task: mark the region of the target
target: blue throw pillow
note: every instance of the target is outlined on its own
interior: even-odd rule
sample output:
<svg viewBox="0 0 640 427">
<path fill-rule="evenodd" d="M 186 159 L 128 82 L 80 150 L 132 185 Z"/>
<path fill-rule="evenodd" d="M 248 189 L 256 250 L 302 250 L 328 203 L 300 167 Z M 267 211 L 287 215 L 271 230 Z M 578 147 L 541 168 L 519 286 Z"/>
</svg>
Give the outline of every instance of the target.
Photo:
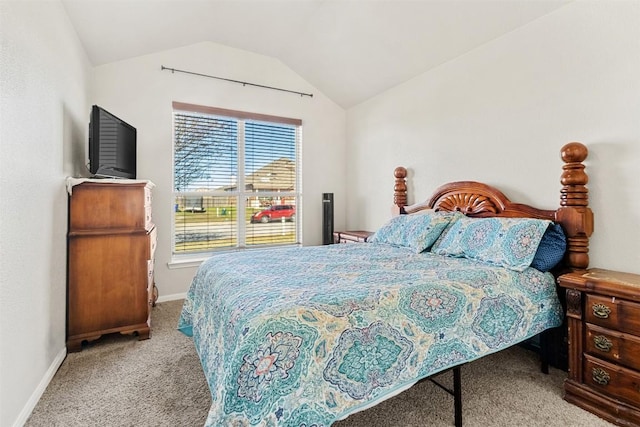
<svg viewBox="0 0 640 427">
<path fill-rule="evenodd" d="M 440 255 L 462 257 L 495 265 L 499 265 L 517 271 L 523 271 L 530 266 L 542 238 L 551 221 L 527 218 L 507 218 L 503 217 L 475 218 L 462 217 L 455 222 L 432 247 L 431 251 Z"/>
<path fill-rule="evenodd" d="M 400 215 L 393 218 L 380 228 L 376 232 L 373 236 L 368 239 L 368 242 L 388 244 L 396 246 L 407 247 L 412 249 L 417 253 L 421 252 L 430 248 L 454 216 L 447 212 L 441 213 L 430 210 L 418 215 Z"/>
<path fill-rule="evenodd" d="M 551 223 L 545 232 L 539 245 L 537 251 L 530 266 L 540 271 L 547 272 L 551 270 L 563 259 L 567 245 L 565 233 L 560 224 Z"/>
</svg>

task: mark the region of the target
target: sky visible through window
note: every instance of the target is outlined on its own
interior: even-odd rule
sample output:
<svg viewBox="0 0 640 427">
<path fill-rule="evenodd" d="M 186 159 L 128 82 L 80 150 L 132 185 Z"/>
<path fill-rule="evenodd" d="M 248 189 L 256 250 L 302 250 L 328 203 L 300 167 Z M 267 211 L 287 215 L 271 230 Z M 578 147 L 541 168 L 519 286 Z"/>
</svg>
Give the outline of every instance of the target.
<svg viewBox="0 0 640 427">
<path fill-rule="evenodd" d="M 175 190 L 185 192 L 203 190 L 201 189 L 213 190 L 236 185 L 238 170 L 238 121 L 234 119 L 195 113 L 175 113 Z M 283 158 L 295 162 L 296 154 L 296 126 L 246 120 L 244 127 L 245 177 Z"/>
</svg>

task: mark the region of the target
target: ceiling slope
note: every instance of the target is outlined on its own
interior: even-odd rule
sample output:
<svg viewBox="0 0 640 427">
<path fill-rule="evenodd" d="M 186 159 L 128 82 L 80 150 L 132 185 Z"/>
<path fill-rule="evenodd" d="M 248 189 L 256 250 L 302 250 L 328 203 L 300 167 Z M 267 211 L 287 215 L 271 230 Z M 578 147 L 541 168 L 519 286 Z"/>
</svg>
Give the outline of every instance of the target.
<svg viewBox="0 0 640 427">
<path fill-rule="evenodd" d="M 352 107 L 390 88 L 530 22 L 566 4 L 566 0 L 267 0 L 91 0 L 62 0 L 64 5 L 93 66 L 206 41 L 213 42 L 277 58 L 345 109 Z M 193 70 L 214 74 L 216 70 Z"/>
</svg>

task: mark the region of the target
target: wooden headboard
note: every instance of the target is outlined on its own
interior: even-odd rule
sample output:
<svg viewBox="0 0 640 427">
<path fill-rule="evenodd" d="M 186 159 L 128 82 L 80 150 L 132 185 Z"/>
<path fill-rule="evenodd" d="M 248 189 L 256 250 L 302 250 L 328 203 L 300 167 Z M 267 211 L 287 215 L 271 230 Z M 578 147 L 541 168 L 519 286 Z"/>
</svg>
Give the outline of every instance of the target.
<svg viewBox="0 0 640 427">
<path fill-rule="evenodd" d="M 560 192 L 560 207 L 555 210 L 543 210 L 525 204 L 513 203 L 499 190 L 489 185 L 473 181 L 460 181 L 448 183 L 439 187 L 427 201 L 408 206 L 406 181 L 407 171 L 404 167 L 395 168 L 394 204 L 398 213 L 412 213 L 426 209 L 457 211 L 471 217 L 522 217 L 546 219 L 560 223 L 564 229 L 568 239 L 568 246 L 564 264 L 568 269 L 578 271 L 586 269 L 589 264 L 589 237 L 593 230 L 593 214 L 588 205 L 588 190 L 586 186 L 588 179 L 583 162 L 589 153 L 587 147 L 578 142 L 571 142 L 561 148 L 561 157 L 564 163 L 560 181 L 562 185 Z"/>
</svg>

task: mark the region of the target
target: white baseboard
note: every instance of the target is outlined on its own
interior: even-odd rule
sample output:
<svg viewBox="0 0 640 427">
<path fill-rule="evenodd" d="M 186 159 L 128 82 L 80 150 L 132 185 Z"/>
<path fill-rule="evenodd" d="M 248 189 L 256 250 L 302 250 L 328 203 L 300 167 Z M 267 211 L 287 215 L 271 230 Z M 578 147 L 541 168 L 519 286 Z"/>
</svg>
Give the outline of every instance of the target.
<svg viewBox="0 0 640 427">
<path fill-rule="evenodd" d="M 63 362 L 67 354 L 67 350 L 65 346 L 58 354 L 53 361 L 37 387 L 23 408 L 13 425 L 13 427 L 22 427 L 26 422 L 51 381 Z M 157 303 L 168 301 L 180 300 L 186 298 L 186 292 L 182 293 L 174 294 L 159 297 Z"/>
<path fill-rule="evenodd" d="M 176 300 L 185 299 L 186 297 L 186 292 L 182 293 L 174 294 L 169 295 L 159 296 L 156 302 L 159 303 L 167 301 L 172 301 Z"/>
<path fill-rule="evenodd" d="M 53 361 L 37 387 L 32 394 L 13 425 L 15 427 L 21 427 L 24 425 L 51 381 L 66 357 L 67 351 L 65 346 L 58 354 Z"/>
</svg>

